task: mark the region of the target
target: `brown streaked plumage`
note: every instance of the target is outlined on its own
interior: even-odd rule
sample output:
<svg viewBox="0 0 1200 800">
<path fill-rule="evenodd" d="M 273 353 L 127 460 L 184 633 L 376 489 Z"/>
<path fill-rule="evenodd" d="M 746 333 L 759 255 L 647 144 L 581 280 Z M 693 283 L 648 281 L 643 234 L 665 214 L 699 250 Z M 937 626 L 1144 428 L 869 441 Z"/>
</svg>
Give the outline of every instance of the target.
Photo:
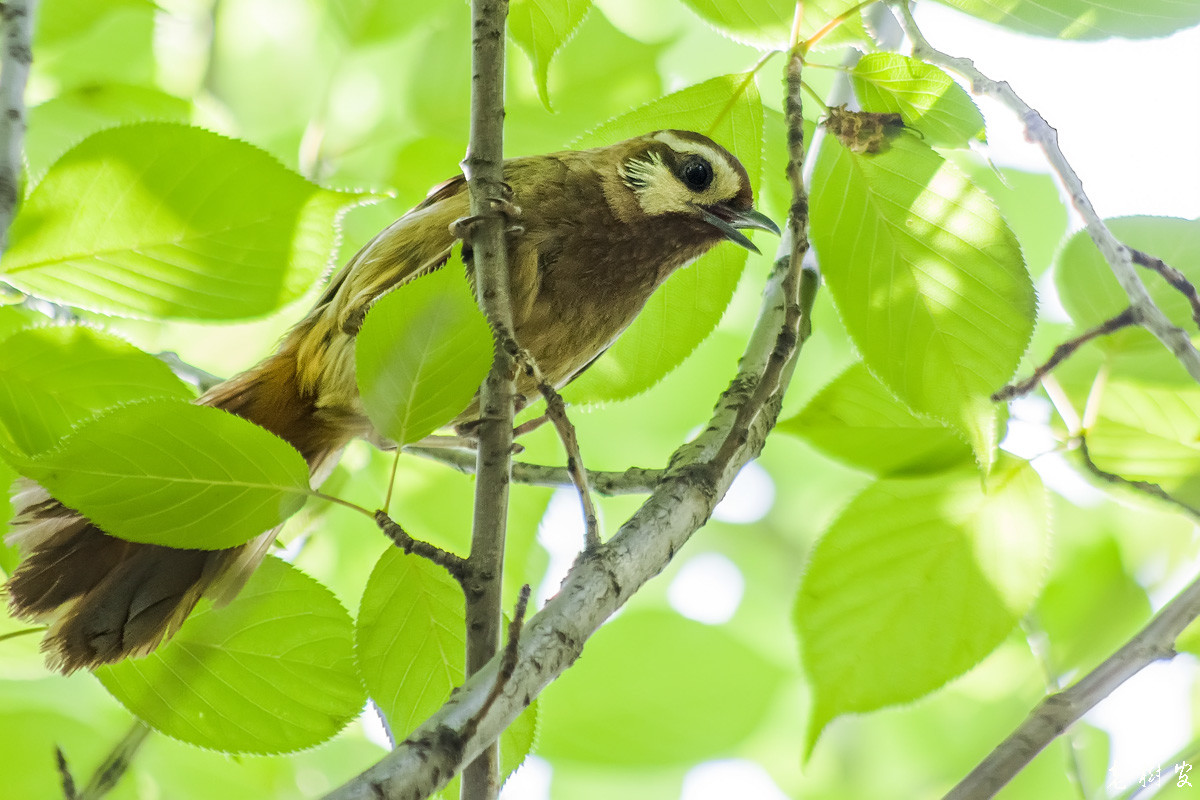
<svg viewBox="0 0 1200 800">
<path fill-rule="evenodd" d="M 725 239 L 755 250 L 738 228 L 779 229 L 754 209 L 746 171 L 732 155 L 706 137 L 686 131 L 661 131 L 601 148 L 514 159 L 504 164 L 522 230 L 509 240 L 509 261 L 515 335 L 553 385 L 563 386 L 610 346 L 641 310 L 653 291 L 674 271 Z M 43 646 L 51 666 L 66 673 L 148 653 L 177 630 L 202 594 L 224 602 L 237 593 L 274 539 L 274 529 L 238 548 L 213 551 L 183 550 L 128 542 L 109 536 L 26 480 L 13 500 L 17 512 L 9 540 L 20 545 L 25 558 L 6 587 L 14 615 L 50 624 Z M 284 338 L 275 355 L 212 389 L 196 402 L 221 408 L 257 423 L 290 442 L 306 458 L 315 481 L 320 481 L 350 438 L 374 435 L 356 394 L 353 339 L 371 303 L 388 290 L 443 266 L 454 243 L 453 222 L 469 215 L 465 180 L 459 176 L 436 188 L 423 202 L 375 237 L 335 276 L 313 309 Z M 538 395 L 529 378 L 521 377 L 517 392 L 529 400 Z M 456 421 L 469 422 L 475 411 L 471 406 Z"/>
</svg>

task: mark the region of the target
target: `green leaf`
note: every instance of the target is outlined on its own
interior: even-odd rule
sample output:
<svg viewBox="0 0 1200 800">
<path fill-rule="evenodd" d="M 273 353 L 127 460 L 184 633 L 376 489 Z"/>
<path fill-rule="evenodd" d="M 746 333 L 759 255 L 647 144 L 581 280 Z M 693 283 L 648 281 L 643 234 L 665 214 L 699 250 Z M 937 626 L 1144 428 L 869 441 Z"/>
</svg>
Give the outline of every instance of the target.
<svg viewBox="0 0 1200 800">
<path fill-rule="evenodd" d="M 321 273 L 336 240 L 336 219 L 345 207 L 363 201 L 368 195 L 333 192 L 310 183 L 253 146 L 197 128 L 167 123 L 142 123 L 105 130 L 90 136 L 59 159 L 29 196 L 13 224 L 10 247 L 0 264 L 7 282 L 41 297 L 105 313 L 185 319 L 234 319 L 264 315 L 305 293 Z"/>
<path fill-rule="evenodd" d="M 802 437 L 827 455 L 879 475 L 896 475 L 936 472 L 971 460 L 971 450 L 957 433 L 934 420 L 918 417 L 894 397 L 860 362 L 845 371 L 813 398 L 799 415 L 779 423 L 778 429 Z"/>
<path fill-rule="evenodd" d="M 727 753 L 746 740 L 776 704 L 787 673 L 751 649 L 727 627 L 708 626 L 667 611 L 630 610 L 611 621 L 587 643 L 587 655 L 543 692 L 539 754 L 549 759 L 631 768 L 686 764 Z M 624 677 L 620 691 L 601 691 L 597 687 L 612 686 L 618 675 Z"/>
<path fill-rule="evenodd" d="M 391 547 L 378 561 L 363 592 L 356 629 L 357 655 L 366 689 L 386 718 L 393 733 L 401 739 L 445 703 L 452 689 L 463 680 L 465 649 L 464 601 L 461 588 L 441 567 Z"/>
<path fill-rule="evenodd" d="M 1147 386 L 1142 384 L 1111 381 L 1104 387 L 1096 419 L 1087 432 L 1088 451 L 1094 463 L 1103 470 L 1130 480 L 1154 483 L 1177 499 L 1200 509 L 1200 390 Z"/>
<path fill-rule="evenodd" d="M 171 641 L 148 656 L 95 670 L 103 686 L 133 713 L 163 733 L 189 743 L 226 752 L 262 754 L 288 752 L 317 745 L 331 738 L 359 713 L 366 698 L 354 660 L 352 619 L 331 592 L 319 583 L 278 558 L 268 557 L 252 576 L 235 601 L 221 608 L 206 607 L 192 614 Z"/>
<path fill-rule="evenodd" d="M 737 41 L 765 48 L 782 48 L 788 45 L 796 3 L 791 0 L 742 0 L 732 3 L 721 0 L 682 0 L 691 10 L 722 33 Z M 853 3 L 843 0 L 806 0 L 801 30 L 802 39 L 809 37 L 835 17 L 851 8 Z M 825 46 L 868 40 L 859 14 L 855 14 L 820 42 Z"/>
<path fill-rule="evenodd" d="M 55 326 L 22 330 L 0 342 L 0 420 L 26 455 L 50 449 L 77 424 L 104 408 L 150 397 L 168 397 L 183 400 L 193 399 L 192 391 L 172 373 L 165 363 L 115 336 L 82 326 Z"/>
<path fill-rule="evenodd" d="M 564 392 L 569 399 L 582 402 L 625 399 L 647 390 L 684 360 L 714 330 L 734 293 L 748 254 L 744 249 L 728 242 L 715 248 L 692 265 L 677 271 L 652 297 L 646 307 L 615 345 Z M 761 101 L 752 74 L 737 74 L 719 77 L 669 95 L 606 123 L 573 145 L 579 147 L 602 146 L 664 127 L 704 132 L 735 155 L 746 168 L 752 183 L 757 184 L 761 169 L 763 118 Z"/>
<path fill-rule="evenodd" d="M 912 701 L 931 692 L 975 665 L 1000 644 L 1033 603 L 1045 577 L 1049 541 L 1047 502 L 1040 480 L 1029 464 L 1004 461 L 992 472 L 985 495 L 977 474 L 967 469 L 954 476 L 878 480 L 850 503 L 814 548 L 796 599 L 794 617 L 801 644 L 802 662 L 812 684 L 813 704 L 808 727 L 808 752 L 825 726 L 837 716 Z"/>
<path fill-rule="evenodd" d="M 547 86 L 549 65 L 554 56 L 572 36 L 591 8 L 591 0 L 513 0 L 510 6 L 508 21 L 508 31 L 518 45 L 528 56 L 532 64 L 539 96 L 546 108 L 551 109 Z"/>
<path fill-rule="evenodd" d="M 1200 4 L 1175 0 L 1058 0 L 1050 4 L 1043 0 L 941 0 L 939 1 L 985 21 L 1001 25 L 1025 33 L 1062 39 L 1094 40 L 1117 36 L 1129 38 L 1150 38 L 1163 36 L 1200 23 Z"/>
<path fill-rule="evenodd" d="M 983 141 L 985 137 L 984 118 L 972 99 L 950 76 L 936 66 L 899 54 L 882 52 L 865 54 L 851 71 L 854 88 L 864 110 L 876 112 L 894 112 L 900 114 L 907 127 L 918 130 L 930 145 L 965 148 L 973 140 Z"/>
<path fill-rule="evenodd" d="M 116 125 L 151 120 L 185 123 L 189 121 L 192 106 L 188 101 L 149 87 L 119 84 L 88 84 L 60 94 L 29 110 L 29 134 L 26 139 L 26 157 L 31 175 L 40 177 L 53 162 L 73 145 L 98 130 Z"/>
<path fill-rule="evenodd" d="M 461 256 L 456 253 L 444 268 L 400 286 L 372 306 L 356 339 L 356 359 L 358 382 L 364 408 L 377 429 L 399 445 L 414 442 L 442 427 L 466 409 L 487 374 L 492 360 L 492 339 L 489 326 L 477 306 L 467 282 Z"/>
<path fill-rule="evenodd" d="M 989 396 L 1012 376 L 1031 337 L 1035 312 L 1034 292 L 1016 240 L 990 199 L 925 144 L 910 136 L 899 136 L 888 151 L 874 156 L 850 153 L 832 137 L 826 137 L 817 159 L 812 192 L 812 236 L 826 281 L 842 319 L 869 370 L 914 411 L 944 421 L 965 435 L 985 469 L 994 459 L 997 410 Z"/>
<path fill-rule="evenodd" d="M 13 466 L 22 474 L 39 482 L 58 500 L 88 517 L 109 534 L 133 541 L 165 545 L 180 548 L 217 549 L 239 545 L 282 522 L 304 504 L 309 492 L 307 467 L 302 457 L 284 441 L 254 424 L 217 409 L 161 398 L 118 407 L 81 425 L 54 449 L 29 458 L 15 458 Z"/>
<path fill-rule="evenodd" d="M 465 605 L 461 587 L 440 566 L 392 547 L 378 561 L 363 592 L 356 629 L 357 657 L 368 692 L 385 717 L 394 736 L 401 739 L 445 703 L 453 689 L 463 682 L 465 658 Z M 500 738 L 505 777 L 525 759 L 533 742 L 537 711 L 532 704 Z"/>
</svg>

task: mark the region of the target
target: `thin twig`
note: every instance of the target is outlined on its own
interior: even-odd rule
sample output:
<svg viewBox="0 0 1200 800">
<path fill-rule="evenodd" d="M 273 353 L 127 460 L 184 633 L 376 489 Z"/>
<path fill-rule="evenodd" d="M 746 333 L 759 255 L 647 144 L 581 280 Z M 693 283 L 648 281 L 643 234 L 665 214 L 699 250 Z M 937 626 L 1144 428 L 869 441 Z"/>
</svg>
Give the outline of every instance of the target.
<svg viewBox="0 0 1200 800">
<path fill-rule="evenodd" d="M 579 496 L 585 525 L 585 550 L 591 552 L 601 544 L 598 517 L 592 498 L 586 469 L 584 465 L 574 426 L 569 420 L 563 398 L 545 378 L 530 353 L 522 351 L 514 355 L 525 371 L 533 378 L 547 406 L 547 416 L 554 425 L 566 454 L 566 471 Z"/>
<path fill-rule="evenodd" d="M 1024 395 L 1031 391 L 1058 365 L 1072 355 L 1087 342 L 1104 335 L 1108 335 L 1126 327 L 1137 324 L 1137 316 L 1132 306 L 1117 315 L 1073 338 L 1057 346 L 1047 361 L 1037 367 L 1029 378 L 1016 383 L 1007 385 L 993 394 L 990 399 L 1000 402 Z"/>
<path fill-rule="evenodd" d="M 612 496 L 632 494 L 647 494 L 653 491 L 662 478 L 664 470 L 632 467 L 623 471 L 586 471 L 588 485 L 599 495 Z M 535 464 L 517 461 L 512 463 L 512 479 L 515 483 L 553 488 L 566 487 L 574 484 L 571 476 L 565 467 Z M 477 461 L 473 452 L 459 449 L 428 448 L 410 445 L 404 448 L 405 452 L 421 456 L 448 466 L 464 474 L 474 474 Z"/>
<path fill-rule="evenodd" d="M 78 800 L 78 796 L 75 782 L 67 761 L 65 753 L 60 746 L 56 746 L 55 750 L 56 764 L 65 800 Z"/>
<path fill-rule="evenodd" d="M 1170 285 L 1182 294 L 1190 303 L 1192 310 L 1192 319 L 1200 328 L 1200 296 L 1195 287 L 1182 272 L 1159 259 L 1135 248 L 1130 248 L 1132 259 L 1134 263 L 1156 272 L 1162 276 Z"/>
<path fill-rule="evenodd" d="M 786 171 L 792 187 L 793 198 L 789 211 L 788 232 L 791 248 L 785 257 L 789 267 L 782 284 L 785 306 L 784 323 L 780 328 L 770 358 L 755 387 L 752 401 L 741 407 L 727 437 L 713 458 L 714 463 L 726 463 L 746 442 L 756 415 L 766 407 L 767 400 L 777 395 L 784 381 L 784 370 L 800 338 L 807 338 L 810 328 L 801 329 L 801 324 L 811 325 L 810 316 L 802 310 L 799 302 L 802 265 L 809 248 L 808 231 L 808 197 L 804 182 L 804 157 L 802 91 L 803 45 L 797 45 L 791 50 L 785 69 L 787 91 L 785 110 L 788 135 L 787 143 L 789 159 Z"/>
<path fill-rule="evenodd" d="M 97 769 L 85 789 L 77 795 L 76 800 L 98 800 L 114 789 L 131 765 L 134 757 L 151 732 L 151 728 L 140 720 L 135 720 L 129 731 L 113 749 Z"/>
<path fill-rule="evenodd" d="M 508 639 L 502 655 L 497 675 L 491 691 L 474 717 L 462 728 L 461 736 L 465 741 L 475 735 L 480 722 L 487 714 L 496 700 L 501 694 L 514 672 L 518 658 L 520 635 L 523 626 L 531 591 L 529 584 L 524 584 L 521 590 L 514 611 L 513 617 L 508 627 Z"/>
<path fill-rule="evenodd" d="M 33 22 L 36 0 L 6 0 L 0 7 L 0 19 L 3 23 L 4 33 L 3 49 L 0 53 L 0 254 L 6 249 L 8 231 L 14 217 L 20 194 L 20 178 L 23 162 L 23 143 L 27 125 L 24 95 L 32 60 L 32 40 Z"/>
<path fill-rule="evenodd" d="M 1009 108 L 1024 124 L 1026 138 L 1040 147 L 1048 162 L 1084 222 L 1086 229 L 1129 298 L 1142 326 L 1152 334 L 1173 354 L 1196 381 L 1200 382 L 1200 354 L 1185 331 L 1172 323 L 1153 301 L 1134 266 L 1133 251 L 1117 239 L 1093 207 L 1078 176 L 1058 145 L 1057 133 L 1038 112 L 1021 99 L 1007 82 L 993 80 L 978 70 L 970 59 L 952 56 L 936 49 L 925 38 L 912 16 L 908 0 L 894 0 L 893 5 L 899 12 L 901 24 L 911 43 L 914 56 L 959 74 L 968 80 L 974 93 L 990 96 Z"/>
<path fill-rule="evenodd" d="M 1126 487 L 1160 500 L 1164 501 L 1180 510 L 1200 523 L 1200 509 L 1190 505 L 1175 497 L 1158 485 L 1151 482 L 1131 479 L 1105 470 L 1100 467 L 1092 460 L 1085 436 L 1080 435 L 1075 439 L 1083 464 L 1092 475 L 1108 483 Z"/>
<path fill-rule="evenodd" d="M 377 510 L 374 516 L 377 525 L 392 541 L 406 553 L 420 556 L 444 568 L 457 581 L 462 583 L 466 572 L 467 563 L 465 559 L 432 544 L 412 537 L 383 510 Z"/>
</svg>

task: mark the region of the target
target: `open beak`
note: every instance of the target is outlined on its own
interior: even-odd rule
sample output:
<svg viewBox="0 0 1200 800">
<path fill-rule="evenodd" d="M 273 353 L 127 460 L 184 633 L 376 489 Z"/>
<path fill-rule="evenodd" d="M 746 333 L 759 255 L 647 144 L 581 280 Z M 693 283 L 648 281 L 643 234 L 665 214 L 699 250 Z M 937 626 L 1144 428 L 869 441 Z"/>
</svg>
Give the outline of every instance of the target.
<svg viewBox="0 0 1200 800">
<path fill-rule="evenodd" d="M 759 249 L 738 229 L 758 229 L 767 231 L 779 236 L 781 232 L 777 225 L 765 215 L 753 209 L 743 211 L 734 209 L 724 204 L 718 204 L 708 208 L 696 206 L 698 212 L 703 220 L 717 229 L 728 240 L 744 247 L 754 253 L 760 253 Z"/>
</svg>

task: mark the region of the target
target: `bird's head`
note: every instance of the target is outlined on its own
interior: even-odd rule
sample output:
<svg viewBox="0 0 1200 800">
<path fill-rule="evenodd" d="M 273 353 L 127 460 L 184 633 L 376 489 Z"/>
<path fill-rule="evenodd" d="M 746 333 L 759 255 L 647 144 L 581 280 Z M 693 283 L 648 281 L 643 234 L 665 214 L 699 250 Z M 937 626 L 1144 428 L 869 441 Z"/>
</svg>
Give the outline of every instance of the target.
<svg viewBox="0 0 1200 800">
<path fill-rule="evenodd" d="M 753 193 L 746 170 L 736 157 L 707 137 L 690 131 L 662 130 L 631 141 L 629 150 L 619 164 L 618 173 L 625 186 L 632 192 L 641 213 L 653 217 L 663 215 L 682 215 L 696 219 L 712 227 L 722 237 L 757 253 L 759 249 L 742 233 L 740 229 L 760 229 L 779 235 L 780 231 L 774 222 L 753 208 Z"/>
</svg>

